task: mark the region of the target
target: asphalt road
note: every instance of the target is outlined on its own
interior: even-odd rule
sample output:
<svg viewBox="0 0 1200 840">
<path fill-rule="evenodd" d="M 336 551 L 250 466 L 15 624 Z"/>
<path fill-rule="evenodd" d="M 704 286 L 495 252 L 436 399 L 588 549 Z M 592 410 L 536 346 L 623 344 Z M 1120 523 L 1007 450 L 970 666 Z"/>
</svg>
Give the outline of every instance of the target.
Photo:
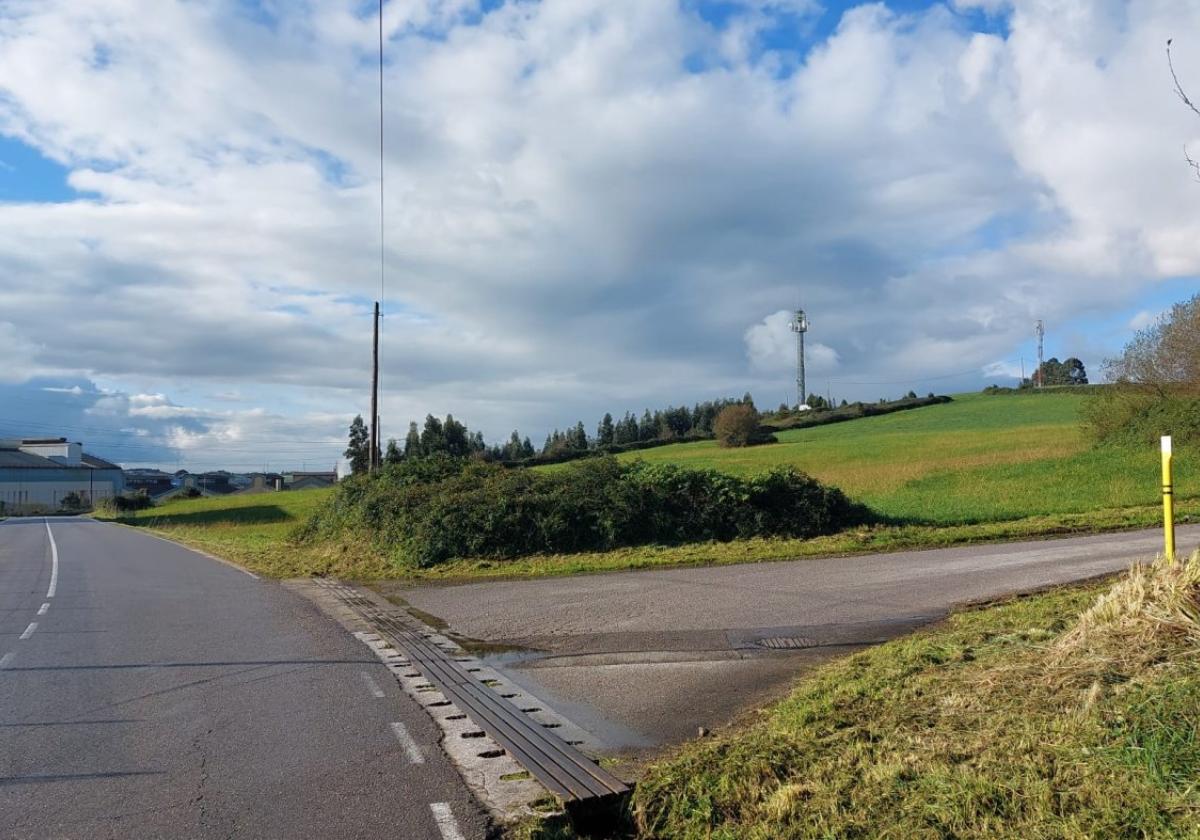
<svg viewBox="0 0 1200 840">
<path fill-rule="evenodd" d="M 1152 558 L 1162 548 L 1159 530 L 1077 538 L 736 566 L 652 570 L 521 581 L 397 589 L 393 592 L 418 609 L 446 621 L 452 631 L 476 639 L 537 650 L 538 654 L 499 656 L 493 663 L 513 679 L 614 748 L 636 750 L 694 736 L 701 725 L 712 728 L 782 693 L 805 668 L 865 644 L 883 641 L 939 619 L 957 605 L 1120 571 L 1136 560 Z M 1179 548 L 1190 551 L 1200 542 L 1200 525 L 1178 528 Z M 795 639 L 804 649 L 784 652 L 761 647 L 760 639 Z"/>
<path fill-rule="evenodd" d="M 43 519 L 0 522 L 0 838 L 20 838 L 479 838 L 487 832 L 486 818 L 438 746 L 439 731 L 368 650 L 305 601 L 279 586 L 152 536 L 88 520 L 50 520 L 55 551 Z"/>
</svg>

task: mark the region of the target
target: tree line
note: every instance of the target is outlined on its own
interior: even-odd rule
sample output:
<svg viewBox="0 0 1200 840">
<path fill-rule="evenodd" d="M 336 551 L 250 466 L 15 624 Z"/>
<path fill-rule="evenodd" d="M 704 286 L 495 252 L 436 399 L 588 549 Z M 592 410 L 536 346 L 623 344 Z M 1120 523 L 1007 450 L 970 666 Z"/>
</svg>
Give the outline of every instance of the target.
<svg viewBox="0 0 1200 840">
<path fill-rule="evenodd" d="M 741 399 L 724 399 L 700 402 L 690 406 L 673 406 L 653 411 L 647 409 L 639 416 L 627 411 L 619 420 L 607 411 L 597 424 L 595 433 L 590 435 L 582 420 L 564 431 L 556 428 L 548 435 L 540 449 L 535 448 L 530 438 L 514 430 L 506 442 L 487 445 L 481 432 L 472 432 L 449 413 L 444 420 L 428 414 L 422 427 L 412 421 L 402 443 L 393 438 L 388 440 L 385 451 L 381 453 L 382 463 L 391 464 L 441 453 L 455 457 L 474 457 L 488 461 L 514 462 L 562 459 L 592 451 L 613 451 L 621 448 L 692 439 L 705 439 L 713 437 L 716 418 L 724 408 L 734 405 L 754 406 L 752 396 L 747 392 Z M 367 472 L 370 461 L 370 435 L 363 418 L 358 414 L 351 423 L 348 446 L 344 453 L 354 474 Z"/>
</svg>

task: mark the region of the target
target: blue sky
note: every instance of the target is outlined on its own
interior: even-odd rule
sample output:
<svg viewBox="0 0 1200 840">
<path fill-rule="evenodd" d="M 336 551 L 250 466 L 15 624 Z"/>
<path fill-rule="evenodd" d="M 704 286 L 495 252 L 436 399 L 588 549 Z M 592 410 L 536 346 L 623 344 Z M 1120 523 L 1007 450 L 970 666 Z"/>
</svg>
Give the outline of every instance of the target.
<svg viewBox="0 0 1200 840">
<path fill-rule="evenodd" d="M 1092 372 L 1162 310 L 1200 290 L 1200 194 L 1178 150 L 1200 140 L 1200 123 L 1173 99 L 1161 49 L 1166 37 L 1177 38 L 1180 75 L 1200 89 L 1200 50 L 1188 48 L 1200 11 L 1184 0 L 1142 6 L 1021 0 L 861 3 L 806 0 L 549 0 L 429 2 L 387 4 L 384 434 L 402 436 L 408 420 L 449 412 L 498 441 L 516 428 L 535 439 L 578 420 L 752 391 L 763 406 L 788 398 L 793 372 L 787 311 L 800 301 L 810 313 L 810 383 L 849 399 L 924 390 L 972 390 L 1032 367 L 1034 319 L 1047 321 L 1047 356 L 1081 356 Z M 0 7 L 0 386 L 0 435 L 60 431 L 123 463 L 284 469 L 336 459 L 350 417 L 366 409 L 371 302 L 378 292 L 375 20 L 358 0 L 306 5 L 240 1 L 51 0 Z"/>
</svg>

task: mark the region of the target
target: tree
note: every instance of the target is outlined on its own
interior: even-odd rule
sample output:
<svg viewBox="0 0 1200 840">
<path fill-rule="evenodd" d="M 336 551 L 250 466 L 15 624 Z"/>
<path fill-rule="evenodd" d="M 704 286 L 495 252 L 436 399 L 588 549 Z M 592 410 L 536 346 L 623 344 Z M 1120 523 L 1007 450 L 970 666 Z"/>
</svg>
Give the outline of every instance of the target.
<svg viewBox="0 0 1200 840">
<path fill-rule="evenodd" d="M 535 450 L 530 438 L 526 436 L 522 444 L 521 457 L 524 459 L 530 459 L 536 456 Z"/>
<path fill-rule="evenodd" d="M 444 451 L 455 457 L 463 457 L 469 454 L 471 450 L 467 429 L 465 425 L 455 420 L 452 415 L 448 414 L 442 428 L 444 444 Z"/>
<path fill-rule="evenodd" d="M 1102 442 L 1153 445 L 1160 435 L 1172 435 L 1177 443 L 1200 442 L 1200 293 L 1188 300 L 1177 304 L 1154 323 L 1135 334 L 1120 357 L 1105 361 L 1105 373 L 1114 384 L 1095 393 L 1084 406 L 1084 415 L 1094 436 Z"/>
<path fill-rule="evenodd" d="M 576 451 L 586 451 L 589 447 L 589 443 L 584 425 L 580 420 L 573 429 L 568 434 L 568 441 L 570 448 Z"/>
<path fill-rule="evenodd" d="M 1088 380 L 1084 365 L 1079 359 L 1072 357 L 1063 362 L 1053 357 L 1045 362 L 1032 374 L 1031 383 L 1035 385 L 1052 386 L 1061 386 L 1087 384 Z"/>
<path fill-rule="evenodd" d="M 444 452 L 446 448 L 445 435 L 441 421 L 437 418 L 430 414 L 426 418 L 420 437 L 420 442 L 423 455 L 429 455 L 439 452 Z"/>
<path fill-rule="evenodd" d="M 356 415 L 350 426 L 348 444 L 343 456 L 350 461 L 351 470 L 354 475 L 367 472 L 370 467 L 370 436 L 365 423 L 361 415 Z"/>
<path fill-rule="evenodd" d="M 714 432 L 720 445 L 726 447 L 743 447 L 755 442 L 760 422 L 759 414 L 751 404 L 742 403 L 724 407 L 714 420 Z"/>
<path fill-rule="evenodd" d="M 397 464 L 404 458 L 403 454 L 397 442 L 394 438 L 389 438 L 387 445 L 386 452 L 384 456 L 384 462 L 388 464 Z"/>
<path fill-rule="evenodd" d="M 655 440 L 658 436 L 658 425 L 650 411 L 646 409 L 638 426 L 638 439 L 642 441 Z"/>
<path fill-rule="evenodd" d="M 422 454 L 420 433 L 416 422 L 410 422 L 408 432 L 406 436 L 404 448 L 404 458 L 419 458 Z"/>
<path fill-rule="evenodd" d="M 597 444 L 600 446 L 606 446 L 614 443 L 615 435 L 615 428 L 613 418 L 611 414 L 606 412 L 599 425 L 597 432 Z"/>
</svg>

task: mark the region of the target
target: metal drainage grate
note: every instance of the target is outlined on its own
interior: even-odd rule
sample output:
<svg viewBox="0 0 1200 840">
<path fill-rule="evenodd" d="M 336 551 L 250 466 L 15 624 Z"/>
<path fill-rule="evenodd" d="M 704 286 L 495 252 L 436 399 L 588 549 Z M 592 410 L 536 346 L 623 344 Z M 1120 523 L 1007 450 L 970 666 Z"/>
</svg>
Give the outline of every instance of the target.
<svg viewBox="0 0 1200 840">
<path fill-rule="evenodd" d="M 798 637 L 771 637 L 759 639 L 755 642 L 758 646 L 770 649 L 781 650 L 801 649 L 813 647 L 817 645 L 816 641 L 810 638 L 796 636 Z"/>
</svg>

